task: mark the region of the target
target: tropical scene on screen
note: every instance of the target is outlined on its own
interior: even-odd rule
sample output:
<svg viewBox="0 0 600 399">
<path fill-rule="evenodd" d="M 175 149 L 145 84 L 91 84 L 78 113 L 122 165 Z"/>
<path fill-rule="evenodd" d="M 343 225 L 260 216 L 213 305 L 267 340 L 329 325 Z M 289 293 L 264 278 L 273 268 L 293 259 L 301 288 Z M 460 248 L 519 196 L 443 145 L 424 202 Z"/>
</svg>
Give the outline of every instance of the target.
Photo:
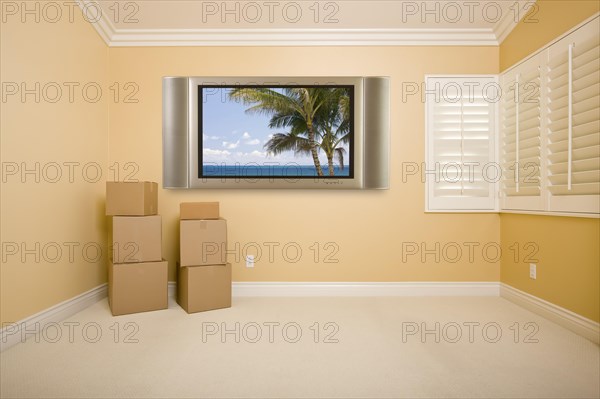
<svg viewBox="0 0 600 399">
<path fill-rule="evenodd" d="M 203 176 L 261 176 L 306 177 L 310 176 L 339 177 L 349 176 L 351 126 L 350 87 L 230 87 L 226 88 L 202 88 L 202 152 Z"/>
</svg>

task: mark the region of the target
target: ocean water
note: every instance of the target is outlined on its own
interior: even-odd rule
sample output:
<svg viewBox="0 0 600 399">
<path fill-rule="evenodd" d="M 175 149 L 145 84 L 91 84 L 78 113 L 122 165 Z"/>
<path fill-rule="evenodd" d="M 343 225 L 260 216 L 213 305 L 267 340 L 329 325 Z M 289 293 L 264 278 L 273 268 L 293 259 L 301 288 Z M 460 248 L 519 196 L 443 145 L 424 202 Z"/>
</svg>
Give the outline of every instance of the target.
<svg viewBox="0 0 600 399">
<path fill-rule="evenodd" d="M 203 176 L 213 176 L 252 177 L 285 177 L 289 178 L 300 177 L 312 177 L 317 175 L 314 165 L 297 165 L 293 164 L 281 165 L 269 165 L 249 164 L 243 165 L 239 164 L 235 165 L 219 164 L 203 164 Z M 334 173 L 336 177 L 349 177 L 349 166 L 346 164 L 343 170 L 338 166 L 334 166 Z M 327 178 L 329 175 L 329 169 L 327 165 L 321 165 L 324 174 Z"/>
</svg>

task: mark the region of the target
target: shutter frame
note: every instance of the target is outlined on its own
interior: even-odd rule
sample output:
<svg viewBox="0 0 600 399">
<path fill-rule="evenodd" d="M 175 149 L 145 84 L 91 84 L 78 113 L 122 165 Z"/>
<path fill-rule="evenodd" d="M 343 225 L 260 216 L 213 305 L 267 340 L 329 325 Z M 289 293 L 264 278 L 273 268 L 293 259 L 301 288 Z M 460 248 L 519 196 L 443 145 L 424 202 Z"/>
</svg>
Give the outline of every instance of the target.
<svg viewBox="0 0 600 399">
<path fill-rule="evenodd" d="M 598 36 L 597 19 L 590 23 L 573 32 L 546 49 L 548 76 L 546 80 L 547 87 L 546 94 L 548 128 L 547 137 L 548 146 L 546 167 L 548 171 L 546 181 L 547 193 L 547 211 L 558 212 L 600 214 L 600 92 L 598 91 L 600 78 L 600 40 Z M 567 70 L 559 69 L 560 59 L 566 55 Z M 564 78 L 566 74 L 567 93 L 566 116 L 564 100 Z"/>
<path fill-rule="evenodd" d="M 499 157 L 503 174 L 500 186 L 500 206 L 502 210 L 514 210 L 523 211 L 527 210 L 538 211 L 544 210 L 543 171 L 543 158 L 544 144 L 542 139 L 544 131 L 541 82 L 544 74 L 541 65 L 542 54 L 531 58 L 501 75 L 502 98 L 500 108 L 500 125 L 499 134 L 500 138 Z"/>
<path fill-rule="evenodd" d="M 444 102 L 441 97 L 438 103 L 432 94 L 425 97 L 426 120 L 425 149 L 425 168 L 436 171 L 435 175 L 426 172 L 425 177 L 426 212 L 497 212 L 497 184 L 483 180 L 481 171 L 487 163 L 496 163 L 497 104 L 485 99 L 481 90 L 488 84 L 497 85 L 497 75 L 450 76 L 430 75 L 425 77 L 425 85 L 430 91 L 438 85 L 451 84 L 461 88 L 462 97 L 454 103 Z M 472 99 L 466 94 L 470 92 L 470 87 L 475 89 L 476 98 Z M 451 172 L 461 169 L 461 179 Z M 454 128 L 450 132 L 443 127 Z M 444 114 L 453 116 L 443 119 Z M 444 174 L 444 165 L 449 166 Z M 449 114 L 445 114 L 443 110 L 448 110 Z"/>
<path fill-rule="evenodd" d="M 507 100 L 503 99 L 499 119 L 504 123 L 500 131 L 502 136 L 499 157 L 505 173 L 501 187 L 501 211 L 510 211 L 538 213 L 542 211 L 549 214 L 596 217 L 600 214 L 600 44 L 599 17 L 595 17 L 531 57 L 501 74 L 502 88 L 515 79 L 517 74 L 530 77 L 529 72 L 537 65 L 540 69 L 540 131 L 538 135 L 541 150 L 539 158 L 541 183 L 539 195 L 530 189 L 515 196 L 516 184 L 507 182 L 516 174 L 506 170 L 506 164 L 514 161 L 514 152 L 516 145 L 523 144 L 520 151 L 525 159 L 535 161 L 537 158 L 531 148 L 536 145 L 535 140 L 530 141 L 535 135 L 534 127 L 528 126 L 519 132 L 527 138 L 517 143 L 516 139 L 506 134 L 506 130 L 525 123 L 518 118 L 531 116 L 531 108 L 519 114 L 506 104 Z M 519 188 L 523 190 L 522 183 Z"/>
</svg>

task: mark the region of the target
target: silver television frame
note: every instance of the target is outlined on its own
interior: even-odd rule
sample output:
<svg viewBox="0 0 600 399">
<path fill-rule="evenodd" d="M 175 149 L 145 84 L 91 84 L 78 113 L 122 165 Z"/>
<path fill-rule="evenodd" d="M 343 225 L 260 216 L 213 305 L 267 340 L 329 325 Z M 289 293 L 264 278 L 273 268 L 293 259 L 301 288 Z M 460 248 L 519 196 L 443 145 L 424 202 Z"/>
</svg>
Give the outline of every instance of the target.
<svg viewBox="0 0 600 399">
<path fill-rule="evenodd" d="M 317 188 L 340 189 L 389 189 L 389 151 L 390 133 L 389 110 L 389 77 L 163 77 L 163 189 L 213 188 L 272 188 L 311 189 Z M 198 86 L 229 86 L 244 85 L 284 86 L 289 85 L 352 85 L 354 89 L 354 121 L 352 162 L 354 174 L 352 178 L 319 177 L 309 178 L 235 177 L 199 177 L 199 153 L 202 142 L 199 138 Z"/>
</svg>

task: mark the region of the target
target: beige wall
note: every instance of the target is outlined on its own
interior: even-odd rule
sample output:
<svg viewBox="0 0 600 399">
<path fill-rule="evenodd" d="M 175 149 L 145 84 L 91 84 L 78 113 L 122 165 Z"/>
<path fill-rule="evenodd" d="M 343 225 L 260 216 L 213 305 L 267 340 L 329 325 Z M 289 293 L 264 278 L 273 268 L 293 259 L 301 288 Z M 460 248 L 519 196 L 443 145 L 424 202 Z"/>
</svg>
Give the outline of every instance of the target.
<svg viewBox="0 0 600 399">
<path fill-rule="evenodd" d="M 499 281 L 499 262 L 487 263 L 479 248 L 471 263 L 464 242 L 499 243 L 499 216 L 495 214 L 424 214 L 424 187 L 419 178 L 414 176 L 402 183 L 402 162 L 421 163 L 424 159 L 424 107 L 418 95 L 403 104 L 401 93 L 403 82 L 422 82 L 425 74 L 444 73 L 497 73 L 498 49 L 494 47 L 363 47 L 319 48 L 291 47 L 244 48 L 228 47 L 224 48 L 110 48 L 110 81 L 137 82 L 140 88 L 138 104 L 110 104 L 110 162 L 134 162 L 139 165 L 139 178 L 161 181 L 161 77 L 171 75 L 254 75 L 258 76 L 313 75 L 386 75 L 391 77 L 391 189 L 386 191 L 202 190 L 175 191 L 162 189 L 159 193 L 159 210 L 163 217 L 163 247 L 170 264 L 170 280 L 175 280 L 175 261 L 178 256 L 178 204 L 183 201 L 220 201 L 222 214 L 228 220 L 230 247 L 238 255 L 248 243 L 260 243 L 265 253 L 254 269 L 246 269 L 233 253 L 228 259 L 234 264 L 233 277 L 235 281 Z M 454 264 L 442 259 L 437 264 L 432 254 L 422 263 L 420 256 L 410 256 L 403 263 L 401 242 L 425 243 L 430 250 L 439 242 L 441 253 L 447 244 L 458 243 L 464 250 L 463 256 Z M 282 246 L 296 242 L 304 252 L 297 263 L 287 262 L 282 254 Z M 340 250 L 334 257 L 340 263 L 324 263 L 326 242 L 335 242 Z M 280 242 L 270 263 L 265 242 Z M 317 241 L 322 249 L 316 263 L 310 246 Z M 289 256 L 294 257 L 294 251 L 290 249 Z"/>
<path fill-rule="evenodd" d="M 28 88 L 35 88 L 35 82 L 40 82 L 39 103 L 29 94 L 22 103 L 19 95 L 6 97 L 1 104 L 1 155 L 4 174 L 16 164 L 19 169 L 34 169 L 39 164 L 39 183 L 34 175 L 3 175 L 1 195 L 1 225 L 2 247 L 0 318 L 1 323 L 17 321 L 106 282 L 106 241 L 103 197 L 108 153 L 107 131 L 108 127 L 108 90 L 107 86 L 108 49 L 93 28 L 76 13 L 72 23 L 66 17 L 54 24 L 41 19 L 37 24 L 31 15 L 23 24 L 19 15 L 10 17 L 1 25 L 0 60 L 1 80 L 5 89 L 13 82 L 25 82 Z M 106 92 L 97 103 L 91 103 L 96 95 L 90 90 L 86 101 L 80 89 L 87 83 L 97 83 Z M 71 103 L 66 82 L 80 83 L 79 89 L 75 88 Z M 96 167 L 91 162 L 99 164 L 104 174 L 97 183 L 86 182 L 96 180 Z M 21 242 L 31 251 L 22 262 Z M 99 245 L 105 251 L 97 262 L 94 251 Z M 53 88 L 55 83 L 64 89 L 60 98 Z M 73 179 L 70 183 L 68 165 L 73 165 Z M 90 253 L 84 256 L 81 249 L 86 243 Z M 12 243 L 16 243 L 19 249 L 15 255 Z M 75 248 L 71 259 L 68 247 Z M 87 173 L 81 174 L 85 164 Z"/>
<path fill-rule="evenodd" d="M 536 216 L 481 214 L 424 214 L 424 184 L 414 175 L 403 181 L 402 166 L 404 162 L 422 163 L 424 150 L 424 107 L 418 96 L 402 101 L 403 82 L 422 82 L 424 74 L 461 74 L 494 73 L 506 68 L 592 14 L 598 3 L 587 0 L 567 11 L 555 2 L 541 1 L 537 25 L 520 24 L 500 47 L 450 47 L 234 48 L 107 48 L 91 27 L 77 18 L 75 23 L 21 23 L 15 19 L 1 25 L 1 82 L 56 82 L 99 83 L 104 95 L 97 104 L 88 103 L 76 89 L 74 103 L 63 100 L 57 103 L 8 100 L 2 102 L 2 162 L 45 166 L 52 162 L 80 162 L 71 184 L 66 166 L 62 166 L 63 179 L 51 184 L 43 175 L 39 184 L 30 177 L 8 176 L 2 186 L 2 243 L 50 245 L 37 264 L 30 253 L 22 263 L 20 254 L 8 255 L 3 247 L 0 322 L 16 321 L 106 282 L 106 219 L 104 215 L 104 181 L 135 171 L 133 179 L 161 181 L 161 77 L 167 75 L 386 75 L 392 77 L 392 130 L 391 189 L 386 191 L 301 191 L 219 190 L 159 191 L 159 209 L 163 217 L 163 248 L 170 265 L 170 280 L 175 280 L 178 239 L 178 204 L 182 201 L 220 201 L 223 216 L 229 220 L 230 259 L 234 264 L 234 281 L 499 281 L 505 282 L 598 321 L 598 220 Z M 529 280 L 524 256 L 514 261 L 510 244 L 534 242 L 539 249 L 538 280 Z M 439 263 L 431 253 L 422 261 L 420 254 L 402 258 L 402 242 L 441 248 Z M 242 267 L 243 247 L 255 243 L 264 251 L 254 270 Z M 97 183 L 88 183 L 81 174 L 81 165 L 97 161 L 104 175 Z M 80 248 L 87 242 L 103 246 L 103 258 L 93 262 L 85 261 Z M 501 262 L 493 262 L 481 250 L 482 246 L 501 242 L 505 252 Z M 303 250 L 297 263 L 286 261 L 282 248 L 286 244 Z M 462 247 L 464 253 L 455 264 L 443 256 L 443 247 Z M 63 249 L 63 256 L 54 264 L 52 248 L 54 242 Z M 65 243 L 75 242 L 74 262 L 70 261 Z M 471 259 L 464 243 L 479 243 Z M 133 88 L 138 88 L 134 104 L 124 101 Z M 276 243 L 273 260 L 269 259 L 267 243 Z M 120 91 L 117 99 L 108 87 L 116 82 Z M 326 263 L 326 256 L 338 247 L 331 257 L 339 263 Z M 315 241 L 320 249 L 315 260 Z M 125 166 L 130 161 L 138 170 Z M 559 238 L 550 231 L 562 232 Z"/>
<path fill-rule="evenodd" d="M 596 0 L 537 0 L 535 6 L 520 22 L 501 44 L 500 49 L 500 70 L 503 71 L 550 42 L 576 25 L 600 11 L 600 2 Z"/>
<path fill-rule="evenodd" d="M 502 256 L 501 281 L 529 293 L 568 309 L 596 321 L 600 321 L 599 245 L 600 219 L 502 214 L 501 219 L 501 239 L 504 251 L 508 256 Z M 500 69 L 504 70 L 599 11 L 600 1 L 560 1 L 538 0 L 537 23 L 520 23 L 500 46 Z M 515 260 L 514 256 L 515 250 L 508 247 L 516 243 L 522 247 L 531 241 L 539 250 L 538 279 L 534 280 L 529 278 L 529 262 L 525 261 L 524 256 L 527 251 L 521 248 L 521 256 Z"/>
<path fill-rule="evenodd" d="M 504 255 L 502 259 L 501 281 L 507 284 L 575 312 L 596 321 L 600 321 L 600 246 L 600 225 L 598 219 L 531 215 L 501 214 L 501 239 Z M 537 280 L 529 279 L 529 263 L 537 263 Z"/>
</svg>

